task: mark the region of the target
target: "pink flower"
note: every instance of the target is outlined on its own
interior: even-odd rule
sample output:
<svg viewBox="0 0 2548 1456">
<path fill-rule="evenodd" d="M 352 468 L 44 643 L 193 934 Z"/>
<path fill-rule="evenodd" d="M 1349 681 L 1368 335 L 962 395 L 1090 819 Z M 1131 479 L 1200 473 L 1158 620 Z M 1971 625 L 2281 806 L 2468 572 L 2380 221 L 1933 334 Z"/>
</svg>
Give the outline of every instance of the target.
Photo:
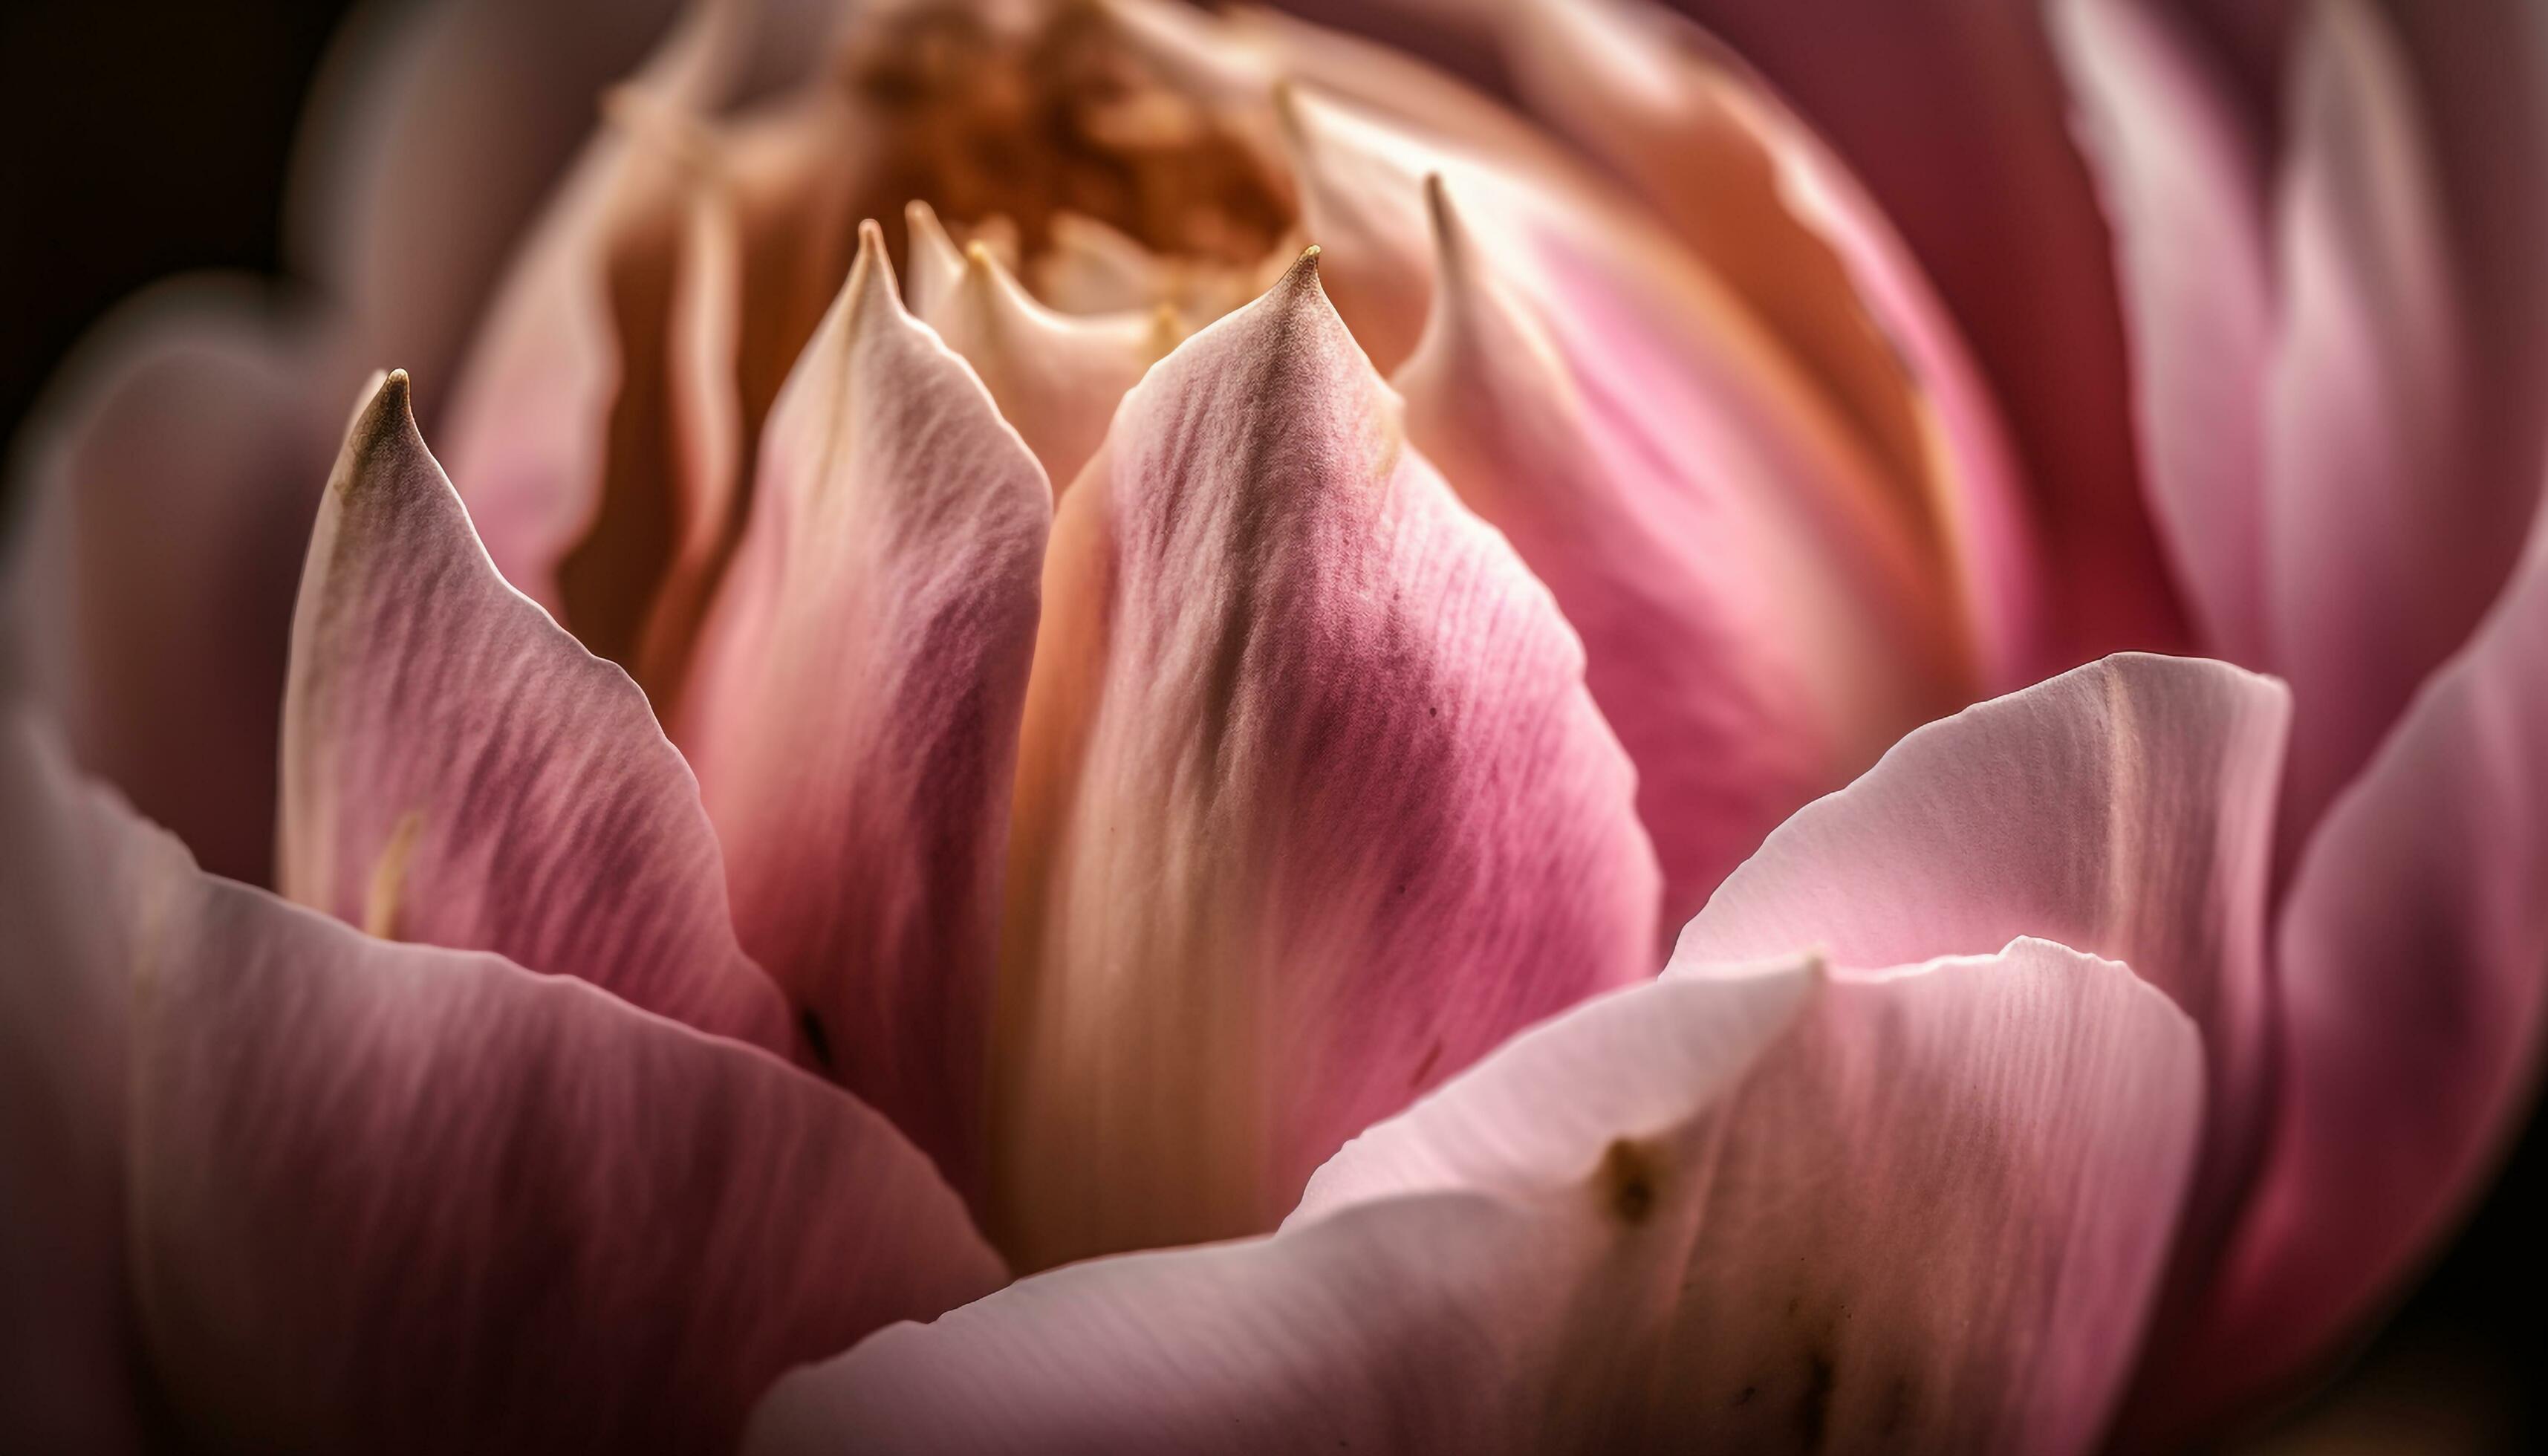
<svg viewBox="0 0 2548 1456">
<path fill-rule="evenodd" d="M 290 314 L 201 282 L 118 327 L 57 399 L 17 550 L 0 841 L 3 1410 L 8 1443 L 418 1449 L 1535 1450 L 1553 1446 L 2060 1451 L 2205 1437 L 2305 1387 L 2448 1228 L 2523 1110 L 2548 965 L 2548 542 L 2534 530 L 2548 320 L 2538 257 L 2548 104 L 2514 8 L 2073 0 L 1694 2 L 1714 33 L 1628 0 L 1405 1 L 1343 16 L 1382 38 L 1149 0 L 698 0 L 636 67 L 547 199 L 590 94 L 642 48 L 662 9 L 450 3 L 345 59 L 314 119 L 308 247 L 328 298 Z"/>
</svg>

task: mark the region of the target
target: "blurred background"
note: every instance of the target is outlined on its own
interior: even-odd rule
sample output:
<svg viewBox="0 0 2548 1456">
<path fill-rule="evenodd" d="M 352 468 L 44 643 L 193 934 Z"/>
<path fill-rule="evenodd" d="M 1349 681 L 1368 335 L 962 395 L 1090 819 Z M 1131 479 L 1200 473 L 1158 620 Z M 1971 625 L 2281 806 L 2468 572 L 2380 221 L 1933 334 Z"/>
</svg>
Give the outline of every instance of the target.
<svg viewBox="0 0 2548 1456">
<path fill-rule="evenodd" d="M 13 440 L 47 376 L 90 324 L 130 292 L 173 271 L 210 267 L 279 271 L 282 195 L 297 119 L 327 41 L 350 0 L 8 0 L 0 8 L 0 434 Z M 2548 1264 L 2536 1246 L 2548 1228 L 2548 1134 L 2535 1126 L 2466 1228 L 2415 1293 L 2336 1383 L 2239 1450 L 2263 1453 L 2361 1452 L 2506 1453 L 2548 1448 Z"/>
</svg>

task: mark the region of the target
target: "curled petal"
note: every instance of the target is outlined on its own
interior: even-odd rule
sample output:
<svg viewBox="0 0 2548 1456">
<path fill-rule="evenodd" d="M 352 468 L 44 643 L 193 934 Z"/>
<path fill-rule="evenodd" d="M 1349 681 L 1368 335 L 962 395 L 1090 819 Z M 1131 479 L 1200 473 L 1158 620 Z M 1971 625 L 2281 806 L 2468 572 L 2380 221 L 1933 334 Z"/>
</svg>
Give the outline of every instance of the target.
<svg viewBox="0 0 2548 1456">
<path fill-rule="evenodd" d="M 2284 1065 L 2278 1124 L 2216 1323 L 2188 1382 L 2213 1410 L 2308 1372 L 2361 1314 L 2389 1295 L 2475 1193 L 2532 1098 L 2548 994 L 2548 535 L 2537 534 L 2513 585 L 2473 641 L 2421 693 L 2357 781 L 2333 803 L 2300 860 L 2280 920 L 2277 947 Z"/>
<path fill-rule="evenodd" d="M 405 374 L 392 374 L 355 419 L 319 511 L 304 574 L 284 714 L 279 884 L 286 895 L 384 937 L 500 954 L 537 971 L 579 976 L 646 1009 L 783 1052 L 793 1039 L 781 998 L 737 945 L 717 844 L 686 767 L 656 724 L 638 687 L 615 666 L 595 658 L 496 574 L 457 496 L 415 430 Z"/>
<path fill-rule="evenodd" d="M 2160 8 L 2140 0 L 2060 0 L 2048 8 L 2052 37 L 2073 88 L 2082 148 L 2095 167 L 2116 249 L 2136 380 L 2135 405 L 2151 510 L 2209 642 L 2220 654 L 2260 669 L 2274 662 L 2266 602 L 2264 380 L 2274 348 L 2275 286 L 2268 267 L 2264 165 L 2257 140 L 2205 54 Z"/>
<path fill-rule="evenodd" d="M 1291 1206 L 1310 1172 L 1346 1138 L 1533 1021 L 1652 967 L 1657 882 L 1652 854 L 1632 815 L 1630 771 L 1583 685 L 1583 655 L 1550 599 L 1499 536 L 1468 514 L 1401 434 L 1396 407 L 1320 290 L 1315 248 L 1264 298 L 1181 344 L 1125 401 L 1107 445 L 1059 507 L 1021 756 L 997 1044 L 995 1213 L 1005 1244 L 1031 1265 L 1119 1248 L 1264 1229 Z"/>
<path fill-rule="evenodd" d="M 1661 981 L 1600 1000 L 1524 1035 L 1401 1118 L 1372 1130 L 1320 1171 L 1301 1210 L 1270 1239 L 1090 1262 L 1033 1278 L 927 1325 L 888 1328 L 842 1359 L 783 1380 L 754 1415 L 750 1451 L 957 1451 L 1738 1449 L 2068 1452 L 2091 1448 L 2132 1356 L 2196 1142 L 2202 1087 L 2196 1039 L 2182 1015 L 2123 967 L 2032 941 L 1995 956 L 1910 968 L 1878 981 L 1820 985 L 1809 966 L 1755 966 L 1737 978 Z"/>
<path fill-rule="evenodd" d="M 1052 506 L 1044 474 L 967 366 L 902 309 L 878 229 L 870 223 L 853 272 L 783 389 L 765 432 L 747 531 L 705 630 L 682 734 L 725 848 L 741 940 L 806 1013 L 841 1079 L 895 1120 L 968 1190 L 977 1173 L 983 1114 L 983 1070 L 1001 871 L 1020 710 L 1038 627 L 1039 580 Z"/>
<path fill-rule="evenodd" d="M 8 585 L 30 690 L 57 717 L 76 762 L 110 780 L 220 872 L 261 883 L 273 872 L 276 719 L 283 689 L 298 555 L 342 418 L 333 403 L 360 381 L 338 379 L 314 328 L 275 308 L 244 280 L 196 277 L 167 283 L 129 304 L 83 345 L 30 425 L 27 516 L 11 544 Z"/>
<path fill-rule="evenodd" d="M 1851 787 L 1809 806 L 1780 827 L 1684 931 L 1673 967 L 1687 970 L 1819 945 L 1842 966 L 1876 966 L 1978 951 L 2018 936 L 2039 936 L 2125 962 L 2180 1004 L 2203 1030 L 2210 1120 L 2175 1282 L 2183 1299 L 2205 1282 L 2251 1169 L 2267 1115 L 2270 997 L 2265 973 L 2266 897 L 2290 698 L 2276 682 L 2219 663 L 2128 655 L 2105 660 L 1913 732 Z"/>
<path fill-rule="evenodd" d="M 1175 315 L 1164 307 L 1098 317 L 1075 317 L 1053 312 L 1031 298 L 985 244 L 976 241 L 959 252 L 925 203 L 914 201 L 907 208 L 914 262 L 914 312 L 973 366 L 1006 419 L 1033 449 L 1056 492 L 1065 491 L 1103 441 L 1116 405 L 1155 359 L 1172 347 L 1178 336 Z"/>
<path fill-rule="evenodd" d="M 2268 390 L 2268 562 L 2276 662 L 2303 706 L 2293 746 L 2291 833 L 2303 832 L 2375 749 L 2424 678 L 2464 643 L 2508 575 L 2539 494 L 2537 475 L 2491 471 L 2469 447 L 2464 386 L 2469 364 L 2443 217 L 2412 80 L 2388 31 L 2364 0 L 2325 0 L 2305 24 L 2294 87 L 2294 158 L 2284 184 L 2278 233 L 2285 323 Z"/>
</svg>

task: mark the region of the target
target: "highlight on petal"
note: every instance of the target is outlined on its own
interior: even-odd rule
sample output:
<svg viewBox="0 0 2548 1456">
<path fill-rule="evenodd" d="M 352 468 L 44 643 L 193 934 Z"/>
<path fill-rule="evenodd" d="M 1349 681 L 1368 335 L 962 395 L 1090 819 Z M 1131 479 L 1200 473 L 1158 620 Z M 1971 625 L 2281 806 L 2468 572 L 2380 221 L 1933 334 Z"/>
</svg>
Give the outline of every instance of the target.
<svg viewBox="0 0 2548 1456">
<path fill-rule="evenodd" d="M 2475 1197 L 2534 1099 L 2548 994 L 2548 532 L 2535 531 L 2515 582 L 2472 642 L 2423 690 L 2358 780 L 2328 810 L 2295 868 L 2276 937 L 2282 1054 L 2280 1115 L 2214 1325 L 2181 1370 L 2189 1402 L 2217 1410 L 2306 1377 L 2362 1315 L 2390 1297 Z"/>
<path fill-rule="evenodd" d="M 2265 379 L 2276 349 L 2275 287 L 2269 268 L 2264 165 L 2259 143 L 2204 52 L 2160 7 L 2138 0 L 2057 0 L 2048 8 L 2048 26 L 2075 96 L 2073 125 L 2098 180 L 2115 244 L 2135 379 L 2135 410 L 2152 513 L 2210 645 L 2221 655 L 2259 669 L 2275 663 L 2267 596 Z"/>
<path fill-rule="evenodd" d="M 1184 342 L 1128 396 L 1106 446 L 1058 508 L 1021 752 L 994 1061 L 995 1235 L 1024 1264 L 1270 1228 L 1333 1148 L 1526 1024 L 1651 970 L 1658 887 L 1651 850 L 1632 813 L 1632 773 L 1583 685 L 1583 654 L 1544 590 L 1405 442 L 1392 399 L 1320 290 L 1315 248 L 1264 298 Z"/>
<path fill-rule="evenodd" d="M 304 573 L 284 710 L 278 885 L 287 896 L 384 937 L 500 954 L 533 970 L 578 976 L 648 1010 L 783 1052 L 794 1035 L 777 990 L 738 947 L 718 846 L 690 774 L 625 673 L 594 657 L 496 574 L 461 503 L 413 425 L 407 375 L 391 374 L 356 418 L 319 509 Z"/>
<path fill-rule="evenodd" d="M 1684 931 L 1672 965 L 1688 969 L 1819 947 L 1841 966 L 1873 967 L 1981 951 L 2024 935 L 2040 937 L 2126 963 L 2182 1007 L 2203 1032 L 2209 1123 L 2175 1284 L 2189 1290 L 2203 1285 L 2251 1171 L 2270 1109 L 2266 920 L 2277 793 L 2292 707 L 2279 683 L 2216 662 L 2122 654 L 1914 731 L 1851 787 L 1810 805 L 1777 829 Z"/>
<path fill-rule="evenodd" d="M 118 864 L 109 884 L 84 885 L 131 934 L 109 973 L 130 1019 L 129 1252 L 134 1308 L 165 1420 L 185 1444 L 246 1449 L 550 1451 L 583 1447 L 729 1450 L 749 1404 L 777 1373 L 894 1319 L 923 1318 L 997 1286 L 1002 1271 L 925 1159 L 854 1099 L 757 1050 L 663 1021 L 571 978 L 532 975 L 495 956 L 385 943 L 256 890 L 196 872 L 168 840 L 101 803 L 92 818 Z"/>
<path fill-rule="evenodd" d="M 1741 493 L 1686 490 L 1672 468 L 1604 424 L 1577 388 L 1546 332 L 1481 254 L 1439 174 L 1427 179 L 1436 253 L 1434 305 L 1421 342 L 1394 381 L 1406 397 L 1409 437 L 1460 492 L 1463 501 L 1502 532 L 1560 603 L 1585 645 L 1588 687 L 1636 767 L 1638 806 L 1666 877 L 1662 925 L 1678 928 L 1788 813 L 1852 775 L 1856 747 L 1839 725 L 1844 687 L 1826 679 L 1831 667 L 1801 644 L 1785 589 L 1811 567 L 1781 559 L 1781 529 Z"/>
<path fill-rule="evenodd" d="M 2451 274 L 2448 235 L 2412 82 L 2385 25 L 2364 0 L 2322 0 L 2303 24 L 2290 126 L 2294 149 L 2277 228 L 2285 325 L 2268 390 L 2268 562 L 2277 670 L 2289 678 L 2302 710 L 2294 736 L 2291 831 L 2301 832 L 2369 758 L 2424 678 L 2464 644 L 2508 576 L 2539 496 L 2537 473 L 2489 470 L 2467 440 L 2465 308 Z"/>
<path fill-rule="evenodd" d="M 275 746 L 300 547 L 342 421 L 340 400 L 360 379 L 339 378 L 317 328 L 244 278 L 199 275 L 167 282 L 125 305 L 87 338 L 33 414 L 23 446 L 25 503 L 8 552 L 6 592 L 31 694 L 57 718 L 73 757 L 174 831 L 215 870 L 256 883 L 270 879 L 274 839 Z"/>
<path fill-rule="evenodd" d="M 2197 1141 L 2203 1088 L 2195 1034 L 2182 1015 L 2123 966 L 2024 940 L 1997 956 L 1907 968 L 1877 980 L 1821 984 L 1809 964 L 1756 966 L 1729 978 L 1667 979 L 1596 1001 L 1522 1036 L 1402 1117 L 1372 1130 L 1320 1171 L 1300 1211 L 1271 1238 L 1089 1262 L 1035 1277 L 927 1324 L 890 1327 L 836 1361 L 785 1378 L 756 1411 L 746 1448 L 760 1456 L 822 1451 L 1535 1451 L 1555 1448 L 2072 1452 L 2093 1448 L 2133 1355 Z"/>
<path fill-rule="evenodd" d="M 991 983 L 1018 723 L 1038 627 L 1040 577 L 1052 506 L 1045 475 L 970 369 L 901 306 L 879 229 L 866 224 L 857 264 L 770 414 L 745 535 L 705 629 L 680 731 L 725 849 L 740 938 L 811 1021 L 839 1078 L 904 1128 L 969 1193 L 978 1178 Z"/>
<path fill-rule="evenodd" d="M 37 726 L 35 711 L 15 698 L 19 683 L 0 682 L 12 699 L 0 711 L 0 934 L 6 934 L 7 967 L 0 975 L 0 1306 L 10 1313 L 0 1324 L 0 1447 L 15 1451 L 139 1451 L 141 1409 L 125 1271 L 126 997 L 110 977 L 123 932 L 98 903 L 117 866 L 50 735 Z"/>
<path fill-rule="evenodd" d="M 1056 494 L 1065 491 L 1104 440 L 1108 423 L 1124 395 L 1181 336 L 1175 316 L 1165 305 L 1101 317 L 1077 317 L 1056 313 L 1031 298 L 985 244 L 975 241 L 959 252 L 925 202 L 913 201 L 907 210 L 914 273 L 913 311 L 979 374 L 1004 418 L 1037 454 Z"/>
</svg>

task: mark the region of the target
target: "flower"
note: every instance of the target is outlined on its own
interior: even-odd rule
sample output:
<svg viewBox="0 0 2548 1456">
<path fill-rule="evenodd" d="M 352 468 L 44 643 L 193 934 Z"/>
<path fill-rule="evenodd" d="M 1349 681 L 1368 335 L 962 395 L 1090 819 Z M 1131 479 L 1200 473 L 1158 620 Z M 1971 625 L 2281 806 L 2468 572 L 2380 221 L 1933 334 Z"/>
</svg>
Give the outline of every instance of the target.
<svg viewBox="0 0 2548 1456">
<path fill-rule="evenodd" d="M 568 119 L 661 17 L 452 3 L 356 66 L 318 122 L 320 304 L 288 314 L 201 292 L 129 324 L 59 406 L 17 551 L 0 904 L 22 963 L 2 982 L 8 1406 L 32 1441 L 445 1449 L 1538 1449 L 1552 1445 L 2073 1450 L 2209 1436 L 2305 1384 L 2448 1225 L 2513 1123 L 2538 1052 L 2548 856 L 2548 544 L 2534 531 L 2548 295 L 2527 273 L 2547 212 L 2501 119 L 2543 117 L 2504 6 L 2238 8 L 1833 0 L 1846 40 L 1777 5 L 1704 0 L 1689 21 L 1622 0 L 1402 3 L 1350 17 L 1401 42 L 1150 0 L 698 0 L 602 103 L 603 122 L 514 242 Z"/>
</svg>

